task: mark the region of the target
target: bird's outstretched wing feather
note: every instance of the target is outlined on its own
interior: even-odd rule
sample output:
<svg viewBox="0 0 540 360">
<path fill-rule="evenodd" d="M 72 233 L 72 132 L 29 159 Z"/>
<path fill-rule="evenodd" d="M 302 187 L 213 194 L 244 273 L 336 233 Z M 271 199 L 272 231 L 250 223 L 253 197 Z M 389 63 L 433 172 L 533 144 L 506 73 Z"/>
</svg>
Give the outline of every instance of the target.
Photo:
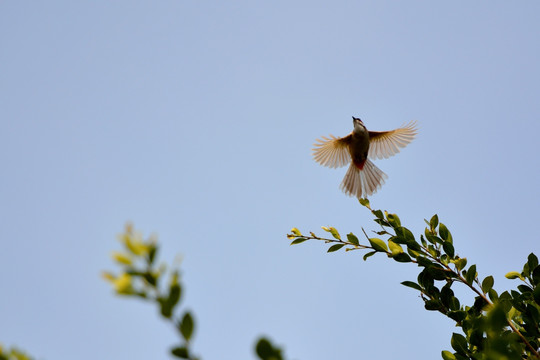
<svg viewBox="0 0 540 360">
<path fill-rule="evenodd" d="M 368 153 L 368 157 L 371 158 L 380 159 L 387 158 L 396 154 L 403 148 L 412 141 L 417 133 L 416 121 L 411 121 L 410 123 L 392 131 L 376 132 L 369 131 L 370 141 L 370 145 Z"/>
<path fill-rule="evenodd" d="M 328 137 L 322 137 L 322 139 L 317 139 L 313 149 L 313 156 L 316 162 L 326 167 L 334 168 L 343 167 L 351 162 L 351 158 L 348 150 L 348 146 L 351 140 L 352 136 L 350 135 L 340 138 L 331 135 Z"/>
</svg>

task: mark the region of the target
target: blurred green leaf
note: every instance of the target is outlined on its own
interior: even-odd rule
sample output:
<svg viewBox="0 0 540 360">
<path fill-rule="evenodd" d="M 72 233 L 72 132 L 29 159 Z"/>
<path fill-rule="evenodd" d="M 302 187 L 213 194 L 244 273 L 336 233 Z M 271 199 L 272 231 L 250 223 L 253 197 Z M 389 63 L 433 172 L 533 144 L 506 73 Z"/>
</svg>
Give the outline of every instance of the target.
<svg viewBox="0 0 540 360">
<path fill-rule="evenodd" d="M 152 243 L 149 246 L 149 251 L 147 255 L 147 260 L 149 265 L 151 266 L 154 262 L 156 255 L 157 255 L 158 247 L 156 244 Z"/>
<path fill-rule="evenodd" d="M 255 349 L 256 353 L 261 360 L 283 360 L 282 354 L 280 349 L 272 344 L 268 339 L 264 338 L 260 338 L 256 345 Z"/>
<path fill-rule="evenodd" d="M 387 252 L 388 250 L 388 248 L 385 242 L 382 240 L 378 238 L 370 238 L 369 241 L 374 250 L 383 252 Z"/>
<path fill-rule="evenodd" d="M 352 233 L 347 234 L 347 238 L 349 242 L 355 245 L 359 245 L 359 241 L 356 235 L 355 235 L 351 232 Z"/>
<path fill-rule="evenodd" d="M 157 286 L 157 279 L 156 275 L 152 274 L 151 272 L 147 271 L 142 274 L 144 279 L 152 286 L 155 287 Z"/>
<path fill-rule="evenodd" d="M 186 342 L 189 342 L 192 336 L 194 328 L 194 322 L 192 316 L 190 312 L 186 312 L 180 322 L 178 327 L 182 335 Z"/>
<path fill-rule="evenodd" d="M 172 349 L 171 350 L 171 354 L 176 357 L 178 358 L 187 359 L 189 358 L 189 354 L 188 349 L 184 346 L 180 346 L 182 347 L 176 347 Z"/>
<path fill-rule="evenodd" d="M 166 298 L 162 297 L 158 297 L 156 300 L 160 306 L 160 311 L 163 317 L 164 316 L 166 318 L 171 318 L 172 316 L 172 308 L 169 302 L 168 301 L 168 297 Z"/>
<path fill-rule="evenodd" d="M 176 306 L 180 299 L 181 295 L 181 288 L 178 282 L 175 282 L 170 285 L 169 292 L 168 302 L 170 307 L 171 307 L 171 311 L 173 311 L 175 306 Z"/>
<path fill-rule="evenodd" d="M 337 251 L 342 248 L 342 247 L 346 245 L 344 244 L 334 244 L 336 245 L 332 245 L 327 251 L 328 253 Z"/>
</svg>

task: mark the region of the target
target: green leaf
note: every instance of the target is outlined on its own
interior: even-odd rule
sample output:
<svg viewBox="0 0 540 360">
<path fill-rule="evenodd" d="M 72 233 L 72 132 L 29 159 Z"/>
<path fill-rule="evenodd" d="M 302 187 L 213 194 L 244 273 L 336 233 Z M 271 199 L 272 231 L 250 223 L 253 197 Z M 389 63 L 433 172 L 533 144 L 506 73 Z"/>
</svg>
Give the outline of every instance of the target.
<svg viewBox="0 0 540 360">
<path fill-rule="evenodd" d="M 386 218 L 387 218 L 388 223 L 394 228 L 397 228 L 401 226 L 401 223 L 399 217 L 395 214 L 387 214 Z"/>
<path fill-rule="evenodd" d="M 192 316 L 190 312 L 186 312 L 183 317 L 178 327 L 182 335 L 186 342 L 189 342 L 192 336 L 194 328 L 194 322 Z"/>
<path fill-rule="evenodd" d="M 448 241 L 445 241 L 443 244 L 443 249 L 448 256 L 452 258 L 454 257 L 454 247 L 452 243 Z"/>
<path fill-rule="evenodd" d="M 440 301 L 436 300 L 427 300 L 424 305 L 425 309 L 429 311 L 439 311 L 443 306 Z"/>
<path fill-rule="evenodd" d="M 360 198 L 359 201 L 361 205 L 367 207 L 369 210 L 370 206 L 370 203 L 368 199 L 366 198 Z"/>
<path fill-rule="evenodd" d="M 290 245 L 294 245 L 299 244 L 308 240 L 309 239 L 303 238 L 299 238 L 295 239 L 294 241 L 292 241 Z"/>
<path fill-rule="evenodd" d="M 441 355 L 444 360 L 456 360 L 456 358 L 454 354 L 446 350 L 442 351 Z"/>
<path fill-rule="evenodd" d="M 396 255 L 391 257 L 395 260 L 395 261 L 404 263 L 407 262 L 411 262 L 412 260 L 410 256 L 405 253 L 400 253 Z"/>
<path fill-rule="evenodd" d="M 415 238 L 413 234 L 410 230 L 405 227 L 401 227 L 401 226 L 397 228 L 396 229 L 396 235 L 405 238 L 406 242 L 415 241 Z"/>
<path fill-rule="evenodd" d="M 382 211 L 380 210 L 373 210 L 372 213 L 379 219 L 384 219 L 384 215 Z"/>
<path fill-rule="evenodd" d="M 372 251 L 367 253 L 363 256 L 363 260 L 366 261 L 367 259 L 368 258 L 374 255 L 377 251 Z"/>
<path fill-rule="evenodd" d="M 422 288 L 417 283 L 410 281 L 404 281 L 400 283 L 403 285 L 414 289 L 422 292 Z"/>
<path fill-rule="evenodd" d="M 533 291 L 533 297 L 535 302 L 539 305 L 540 305 L 540 286 L 537 286 Z"/>
<path fill-rule="evenodd" d="M 322 227 L 322 229 L 330 233 L 335 239 L 340 240 L 341 240 L 341 237 L 338 231 L 333 227 Z"/>
<path fill-rule="evenodd" d="M 189 354 L 188 349 L 184 346 L 180 346 L 182 347 L 176 347 L 172 349 L 171 350 L 171 354 L 176 357 L 178 358 L 187 359 L 189 358 Z"/>
<path fill-rule="evenodd" d="M 526 285 L 525 285 L 522 284 L 517 286 L 518 290 L 522 291 L 520 292 L 523 293 L 530 293 L 534 290 L 532 288 Z"/>
<path fill-rule="evenodd" d="M 416 258 L 418 266 L 427 267 L 429 267 L 433 265 L 432 261 L 425 257 L 421 256 L 420 256 Z"/>
<path fill-rule="evenodd" d="M 347 238 L 349 242 L 355 245 L 359 245 L 359 241 L 356 235 L 355 236 L 352 232 L 348 234 L 347 233 Z"/>
<path fill-rule="evenodd" d="M 454 262 L 454 263 L 458 272 L 459 272 L 463 269 L 464 269 L 467 264 L 467 259 L 465 258 L 461 258 Z"/>
<path fill-rule="evenodd" d="M 378 238 L 370 238 L 369 241 L 373 249 L 377 251 L 386 252 L 388 251 L 388 248 L 385 242 L 382 240 Z"/>
<path fill-rule="evenodd" d="M 180 299 L 181 293 L 181 289 L 180 285 L 176 284 L 172 286 L 171 285 L 168 301 L 169 305 L 171 309 L 171 312 L 174 311 L 174 307 L 176 306 Z"/>
<path fill-rule="evenodd" d="M 149 250 L 147 256 L 147 261 L 149 265 L 152 265 L 155 259 L 158 249 L 157 245 L 155 244 L 150 244 Z"/>
<path fill-rule="evenodd" d="M 158 297 L 157 300 L 160 305 L 160 311 L 163 317 L 164 316 L 166 318 L 171 318 L 172 314 L 172 308 L 168 300 L 168 296 L 167 298 L 162 297 Z"/>
<path fill-rule="evenodd" d="M 143 278 L 148 282 L 151 286 L 156 287 L 157 283 L 157 279 L 155 275 L 150 272 L 144 272 L 146 273 L 142 273 Z"/>
<path fill-rule="evenodd" d="M 445 242 L 442 239 L 437 236 L 427 233 L 425 235 L 428 241 L 433 244 L 442 244 Z"/>
<path fill-rule="evenodd" d="M 393 240 L 388 240 L 388 246 L 393 256 L 397 255 L 404 252 L 402 247 L 398 244 L 392 241 Z"/>
<path fill-rule="evenodd" d="M 538 259 L 534 253 L 530 253 L 532 254 L 529 254 L 527 264 L 528 262 L 529 268 L 531 271 L 535 269 L 539 264 L 539 260 Z"/>
<path fill-rule="evenodd" d="M 439 226 L 439 235 L 443 240 L 448 241 L 451 243 L 453 242 L 452 237 L 449 231 L 446 226 L 442 223 L 440 223 Z"/>
<path fill-rule="evenodd" d="M 483 293 L 488 293 L 492 288 L 494 284 L 494 279 L 491 275 L 487 277 L 482 281 L 482 285 L 481 285 Z"/>
<path fill-rule="evenodd" d="M 328 253 L 333 252 L 334 252 L 340 249 L 344 246 L 346 245 L 344 244 L 334 244 L 336 245 L 332 245 L 327 251 Z"/>
<path fill-rule="evenodd" d="M 533 284 L 538 286 L 539 284 L 540 286 L 540 266 L 536 266 L 532 271 Z"/>
<path fill-rule="evenodd" d="M 522 278 L 520 273 L 515 271 L 510 271 L 512 272 L 508 272 L 505 276 L 507 279 L 511 279 Z"/>
<path fill-rule="evenodd" d="M 255 350 L 258 356 L 262 360 L 283 360 L 281 353 L 281 349 L 272 345 L 272 344 L 268 339 L 264 338 L 260 338 L 256 345 Z"/>
<path fill-rule="evenodd" d="M 391 225 L 388 222 L 382 219 L 374 219 L 375 222 L 380 225 L 383 226 L 389 227 Z"/>
<path fill-rule="evenodd" d="M 439 223 L 438 215 L 436 214 L 434 215 L 433 215 L 429 222 L 430 228 L 433 230 L 435 230 L 437 227 Z"/>
<path fill-rule="evenodd" d="M 498 301 L 499 297 L 497 293 L 494 289 L 490 289 L 488 292 L 488 295 L 491 301 L 494 302 Z"/>
<path fill-rule="evenodd" d="M 451 341 L 451 345 L 454 350 L 459 354 L 463 355 L 467 355 L 468 349 L 468 344 L 466 339 L 463 335 L 455 333 L 453 333 L 452 336 Z"/>
<path fill-rule="evenodd" d="M 399 227 L 395 229 L 397 237 L 405 239 L 405 243 L 409 249 L 416 251 L 420 251 L 421 247 L 419 243 L 417 243 L 414 237 L 414 236 L 410 230 L 404 227 Z M 395 242 L 402 243 L 404 242 L 401 239 L 397 241 Z"/>
<path fill-rule="evenodd" d="M 447 316 L 457 322 L 460 322 L 467 318 L 467 311 L 457 310 L 455 311 L 449 311 L 447 314 Z"/>
<path fill-rule="evenodd" d="M 466 280 L 469 285 L 472 285 L 473 282 L 476 277 L 476 265 L 471 265 L 467 271 L 465 277 Z"/>
</svg>

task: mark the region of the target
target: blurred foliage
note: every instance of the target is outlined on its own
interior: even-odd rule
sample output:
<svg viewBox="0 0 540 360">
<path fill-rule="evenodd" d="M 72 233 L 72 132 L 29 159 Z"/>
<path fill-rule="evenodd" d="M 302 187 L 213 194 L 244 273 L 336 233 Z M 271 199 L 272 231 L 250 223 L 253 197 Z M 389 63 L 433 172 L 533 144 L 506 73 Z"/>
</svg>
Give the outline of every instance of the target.
<svg viewBox="0 0 540 360">
<path fill-rule="evenodd" d="M 145 241 L 141 234 L 133 230 L 133 226 L 128 223 L 123 234 L 118 237 L 123 247 L 122 251 L 113 252 L 112 257 L 115 262 L 121 269 L 119 273 L 103 272 L 104 278 L 110 282 L 117 295 L 141 299 L 156 304 L 161 316 L 172 325 L 179 336 L 179 344 L 171 348 L 170 353 L 173 357 L 192 360 L 197 360 L 201 358 L 194 355 L 192 349 L 192 343 L 195 327 L 195 320 L 190 311 L 180 311 L 179 306 L 182 299 L 182 292 L 183 286 L 180 282 L 180 271 L 176 266 L 169 270 L 166 264 L 157 264 L 157 255 L 159 251 L 159 244 L 154 236 Z M 258 357 L 263 360 L 283 360 L 280 349 L 276 347 L 266 338 L 260 338 L 257 343 L 255 351 Z"/>
<path fill-rule="evenodd" d="M 476 265 L 468 265 L 466 258 L 457 255 L 451 233 L 435 214 L 429 221 L 425 220 L 427 226 L 418 241 L 409 229 L 403 226 L 398 215 L 371 209 L 369 201 L 361 198 L 360 203 L 369 209 L 375 217 L 374 221 L 380 226 L 380 230 L 373 232 L 379 237 L 369 237 L 363 229 L 367 242 L 363 245 L 353 233 L 349 233 L 344 241 L 337 229 L 330 227 L 322 227 L 332 238 L 321 237 L 312 232 L 307 235 L 302 234 L 296 227 L 286 236 L 292 241 L 291 245 L 299 244 L 309 240 L 323 241 L 329 244 L 328 252 L 362 250 L 366 251 L 363 257 L 364 261 L 375 254 L 383 254 L 397 262 L 414 264 L 421 269 L 416 281 L 405 281 L 401 283 L 419 292 L 426 310 L 439 312 L 453 320 L 462 333 L 452 333 L 450 344 L 453 351 L 442 351 L 442 359 L 447 360 L 486 359 L 504 359 L 511 360 L 539 358 L 540 332 L 540 268 L 537 257 L 531 252 L 521 272 L 511 271 L 505 276 L 510 279 L 519 279 L 522 283 L 514 290 L 498 294 L 494 288 L 494 276 L 488 276 L 481 280 L 478 274 Z M 455 284 L 462 284 L 476 295 L 473 304 L 462 305 L 452 289 Z"/>
<path fill-rule="evenodd" d="M 124 233 L 119 235 L 118 238 L 123 246 L 123 250 L 114 252 L 111 257 L 120 268 L 119 273 L 104 272 L 103 277 L 110 282 L 116 294 L 127 297 L 138 298 L 156 305 L 162 318 L 171 324 L 180 338 L 179 344 L 171 348 L 170 352 L 173 357 L 192 360 L 200 359 L 193 354 L 191 345 L 195 327 L 193 315 L 187 310 L 180 311 L 178 306 L 182 297 L 182 285 L 180 281 L 180 272 L 177 267 L 173 267 L 169 270 L 166 265 L 156 263 L 159 245 L 155 237 L 144 240 L 142 234 L 135 232 L 132 225 L 127 224 Z"/>
<path fill-rule="evenodd" d="M 0 360 L 33 360 L 33 358 L 21 351 L 15 348 L 6 349 L 5 350 L 1 344 L 0 345 Z"/>
</svg>

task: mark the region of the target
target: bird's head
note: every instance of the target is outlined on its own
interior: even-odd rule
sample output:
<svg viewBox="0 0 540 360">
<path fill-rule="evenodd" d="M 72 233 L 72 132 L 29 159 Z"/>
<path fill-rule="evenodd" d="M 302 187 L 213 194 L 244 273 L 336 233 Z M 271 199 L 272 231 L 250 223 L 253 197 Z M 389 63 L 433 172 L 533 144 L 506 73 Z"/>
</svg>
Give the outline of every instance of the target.
<svg viewBox="0 0 540 360">
<path fill-rule="evenodd" d="M 366 131 L 366 128 L 364 124 L 360 118 L 355 118 L 354 116 L 352 117 L 353 121 L 354 129 L 357 131 Z"/>
</svg>

